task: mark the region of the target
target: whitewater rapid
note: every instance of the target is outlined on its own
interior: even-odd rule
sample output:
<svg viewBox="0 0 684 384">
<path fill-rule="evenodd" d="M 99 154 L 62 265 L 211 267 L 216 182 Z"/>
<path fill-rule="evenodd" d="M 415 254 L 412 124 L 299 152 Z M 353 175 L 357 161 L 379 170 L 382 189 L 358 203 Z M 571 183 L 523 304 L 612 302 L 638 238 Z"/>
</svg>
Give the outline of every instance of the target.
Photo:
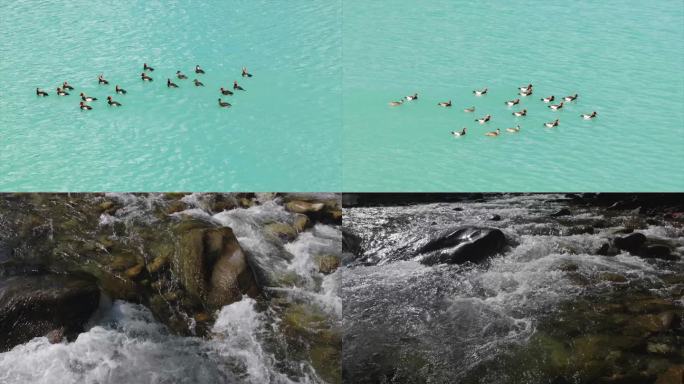
<svg viewBox="0 0 684 384">
<path fill-rule="evenodd" d="M 343 364 L 346 382 L 371 382 L 382 379 L 411 382 L 410 378 L 440 382 L 458 382 L 473 368 L 506 352 L 511 345 L 525 343 L 535 331 L 540 320 L 557 310 L 559 305 L 580 296 L 613 289 L 615 285 L 638 281 L 659 281 L 664 276 L 681 274 L 684 269 L 683 263 L 641 259 L 624 251 L 613 257 L 600 256 L 595 252 L 614 235 L 614 231 L 623 223 L 634 219 L 629 212 L 606 219 L 599 209 L 574 209 L 570 215 L 554 219 L 553 214 L 567 205 L 562 195 L 498 195 L 475 201 L 398 206 L 345 208 L 345 228 L 362 238 L 363 254 L 347 258 L 352 260 L 341 276 L 344 309 L 343 330 Z M 510 243 L 504 251 L 482 264 L 442 265 L 425 266 L 412 251 L 415 243 L 431 234 L 455 226 L 486 226 L 500 228 Z M 681 228 L 656 223 L 641 231 L 648 236 L 664 239 L 684 246 L 684 233 Z M 578 230 L 589 222 L 609 221 L 606 228 L 585 232 Z M 626 283 L 599 280 L 596 276 L 618 274 L 625 277 Z M 597 279 L 591 284 L 577 283 L 582 279 Z"/>
<path fill-rule="evenodd" d="M 264 224 L 273 221 L 291 222 L 295 215 L 267 198 L 263 204 L 217 212 L 210 211 L 211 194 L 189 194 L 182 199 L 189 207 L 172 215 L 188 215 L 209 220 L 220 226 L 231 226 L 244 250 L 263 273 L 273 279 L 264 281 L 275 285 L 264 285 L 265 300 L 246 297 L 219 310 L 207 338 L 175 336 L 143 305 L 122 301 L 111 301 L 103 296 L 99 309 L 90 320 L 85 330 L 74 341 L 51 344 L 46 337 L 40 337 L 0 354 L 0 382 L 9 384 L 30 382 L 50 384 L 55 383 L 234 383 L 265 384 L 324 383 L 308 360 L 288 355 L 289 341 L 282 333 L 282 311 L 268 299 L 275 297 L 288 303 L 304 300 L 325 313 L 333 325 L 340 322 L 342 310 L 338 289 L 338 272 L 326 275 L 316 269 L 313 257 L 322 253 L 339 255 L 341 251 L 341 232 L 339 226 L 318 223 L 302 232 L 292 241 L 268 235 L 263 229 Z M 162 195 L 108 194 L 108 198 L 121 202 L 124 206 L 113 215 L 101 214 L 100 225 L 141 221 L 154 224 L 153 208 L 163 202 Z M 282 285 L 275 277 L 285 272 L 295 276 L 289 285 Z"/>
</svg>

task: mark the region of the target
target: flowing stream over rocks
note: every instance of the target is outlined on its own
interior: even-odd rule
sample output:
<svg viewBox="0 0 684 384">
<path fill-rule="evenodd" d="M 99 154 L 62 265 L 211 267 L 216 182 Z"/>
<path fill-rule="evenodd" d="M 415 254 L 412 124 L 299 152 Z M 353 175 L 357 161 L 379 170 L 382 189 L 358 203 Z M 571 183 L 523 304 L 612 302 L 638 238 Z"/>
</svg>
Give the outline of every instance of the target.
<svg viewBox="0 0 684 384">
<path fill-rule="evenodd" d="M 625 383 L 675 383 L 684 371 L 683 295 L 684 291 L 684 218 L 681 205 L 671 213 L 583 205 L 561 195 L 486 195 L 457 201 L 396 206 L 371 206 L 344 208 L 344 249 L 342 274 L 343 324 L 343 381 L 351 383 Z M 461 258 L 473 246 L 488 251 L 491 257 Z M 499 229 L 506 241 L 500 245 L 498 233 L 485 244 L 478 243 Z M 619 248 L 631 242 L 638 243 L 632 252 Z M 635 232 L 645 235 L 635 240 L 623 240 Z"/>
<path fill-rule="evenodd" d="M 339 383 L 341 379 L 341 328 L 342 302 L 339 293 L 339 266 L 341 255 L 341 206 L 339 194 L 36 194 L 0 195 L 0 329 L 4 337 L 0 346 L 0 383 Z"/>
</svg>

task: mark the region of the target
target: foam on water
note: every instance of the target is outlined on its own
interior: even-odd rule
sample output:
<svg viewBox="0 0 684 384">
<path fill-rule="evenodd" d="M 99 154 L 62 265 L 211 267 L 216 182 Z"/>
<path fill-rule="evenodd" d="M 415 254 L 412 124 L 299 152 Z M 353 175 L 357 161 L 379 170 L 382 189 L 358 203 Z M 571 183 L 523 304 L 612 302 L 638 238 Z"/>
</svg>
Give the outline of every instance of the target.
<svg viewBox="0 0 684 384">
<path fill-rule="evenodd" d="M 315 256 L 341 253 L 341 232 L 339 227 L 319 224 L 300 233 L 294 241 L 283 240 L 266 232 L 263 225 L 274 221 L 292 223 L 296 215 L 269 201 L 247 209 L 240 208 L 213 214 L 209 208 L 216 197 L 212 194 L 190 194 L 182 199 L 190 208 L 171 216 L 187 215 L 232 227 L 242 247 L 254 263 L 253 268 L 257 274 L 272 276 L 273 287 L 264 286 L 265 296 L 270 297 L 274 290 L 282 293 L 273 306 L 269 300 L 259 301 L 245 297 L 239 301 L 223 307 L 216 315 L 216 320 L 207 338 L 175 336 L 163 325 L 155 320 L 151 312 L 143 306 L 121 301 L 110 303 L 105 299 L 84 332 L 75 341 L 52 344 L 44 337 L 34 339 L 0 355 L 0 382 L 10 384 L 30 382 L 50 384 L 55 383 L 208 383 L 290 384 L 324 382 L 305 358 L 292 356 L 290 341 L 280 330 L 283 301 L 304 303 L 321 308 L 332 326 L 340 321 L 342 310 L 338 289 L 338 272 L 328 275 L 319 273 L 313 262 Z M 116 194 L 106 196 L 121 206 L 114 215 L 102 214 L 99 225 L 139 222 L 154 224 L 156 208 L 165 203 L 160 195 Z M 296 276 L 291 285 L 279 286 L 281 274 L 292 274 Z M 131 242 L 140 241 L 134 233 L 127 233 Z M 223 200 L 236 196 L 222 195 Z"/>
</svg>

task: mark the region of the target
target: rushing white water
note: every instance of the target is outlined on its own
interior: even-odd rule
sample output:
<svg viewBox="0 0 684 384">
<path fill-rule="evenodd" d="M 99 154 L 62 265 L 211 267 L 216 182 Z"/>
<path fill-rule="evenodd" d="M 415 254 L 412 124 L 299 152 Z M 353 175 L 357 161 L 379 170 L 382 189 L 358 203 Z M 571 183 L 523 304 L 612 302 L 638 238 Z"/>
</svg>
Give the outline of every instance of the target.
<svg viewBox="0 0 684 384">
<path fill-rule="evenodd" d="M 395 207 L 345 208 L 345 227 L 361 237 L 364 254 L 355 258 L 343 271 L 342 282 L 345 380 L 356 382 L 393 379 L 399 382 L 410 382 L 406 378 L 416 374 L 415 367 L 428 367 L 418 375 L 426 380 L 457 382 L 474 366 L 505 351 L 508 344 L 524 342 L 535 330 L 540 318 L 553 312 L 560 303 L 576 297 L 634 281 L 659 281 L 664 275 L 684 272 L 684 263 L 642 259 L 624 252 L 612 257 L 599 256 L 596 250 L 614 236 L 614 230 L 635 217 L 627 212 L 604 218 L 597 208 L 571 208 L 573 214 L 556 218 L 551 214 L 568 205 L 554 195 L 502 195 L 474 202 L 423 204 Z M 414 244 L 429 235 L 454 226 L 488 226 L 502 229 L 510 244 L 502 253 L 481 264 L 424 266 L 417 261 Z M 669 241 L 681 250 L 684 243 L 684 231 L 680 228 L 660 224 L 647 226 L 643 233 L 650 237 Z M 624 277 L 626 282 L 603 281 L 596 276 L 613 272 Z M 606 227 L 588 231 L 580 230 L 588 223 L 606 219 Z M 491 220 L 492 214 L 501 216 L 501 220 Z M 577 283 L 580 278 L 593 284 Z"/>
<path fill-rule="evenodd" d="M 105 299 L 85 330 L 75 341 L 52 344 L 43 336 L 0 354 L 0 383 L 16 384 L 29 382 L 50 384 L 55 383 L 236 383 L 263 384 L 324 383 L 307 359 L 289 356 L 289 340 L 281 333 L 281 312 L 267 299 L 272 292 L 282 292 L 278 299 L 290 302 L 303 301 L 320 308 L 329 316 L 331 324 L 339 324 L 342 310 L 337 278 L 339 272 L 324 276 L 315 268 L 314 257 L 323 254 L 339 255 L 341 251 L 341 232 L 338 226 L 318 224 L 301 232 L 292 242 L 269 234 L 262 228 L 269 222 L 293 223 L 295 215 L 285 210 L 279 202 L 267 201 L 269 196 L 259 196 L 264 200 L 263 205 L 212 213 L 211 206 L 214 196 L 210 194 L 192 194 L 182 198 L 189 208 L 173 215 L 190 215 L 231 227 L 258 274 L 269 277 L 265 287 L 266 298 L 257 300 L 248 297 L 224 307 L 217 313 L 216 320 L 207 337 L 184 337 L 171 334 L 165 326 L 156 320 L 145 306 L 121 301 L 109 302 Z M 162 195 L 108 194 L 108 198 L 124 205 L 113 214 L 102 214 L 99 225 L 136 222 L 155 223 L 153 209 L 165 203 Z M 282 274 L 294 275 L 287 285 L 279 285 Z"/>
</svg>

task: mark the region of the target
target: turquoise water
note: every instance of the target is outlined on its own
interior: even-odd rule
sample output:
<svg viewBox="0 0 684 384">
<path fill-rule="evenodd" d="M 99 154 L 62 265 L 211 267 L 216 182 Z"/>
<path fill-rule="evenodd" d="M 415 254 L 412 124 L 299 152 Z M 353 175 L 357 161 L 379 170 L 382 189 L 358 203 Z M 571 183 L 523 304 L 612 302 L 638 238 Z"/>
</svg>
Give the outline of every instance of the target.
<svg viewBox="0 0 684 384">
<path fill-rule="evenodd" d="M 684 4 L 681 0 L 544 2 L 540 1 L 379 1 L 345 0 L 343 14 L 343 96 L 344 102 L 343 189 L 349 191 L 598 191 L 671 191 L 684 189 L 684 76 Z M 551 112 L 538 98 L 552 94 L 558 97 L 578 93 L 580 99 L 560 112 Z M 520 108 L 509 109 L 503 102 L 515 97 L 517 88 L 531 82 L 536 87 L 532 97 L 522 98 Z M 392 109 L 387 103 L 418 91 L 419 100 Z M 481 126 L 472 120 L 490 112 L 493 116 L 491 123 Z M 491 90 L 486 97 L 475 98 L 470 91 L 487 86 Z M 600 116 L 593 121 L 583 121 L 578 115 L 596 110 Z M 449 132 L 467 126 L 470 134 L 454 139 Z M 510 111 L 528 108 L 528 117 L 515 120 Z M 542 123 L 560 117 L 560 126 L 553 129 L 543 128 Z M 504 132 L 497 138 L 484 137 L 484 133 L 500 127 Z M 436 107 L 437 101 L 454 100 L 452 109 Z M 522 128 L 517 135 L 504 130 L 519 123 Z M 462 113 L 463 107 L 476 106 L 475 114 Z"/>
<path fill-rule="evenodd" d="M 339 1 L 245 1 L 75 1 L 63 2 L 41 1 L 4 1 L 0 7 L 0 191 L 181 190 L 204 191 L 250 190 L 339 190 L 341 186 L 341 80 L 340 57 L 341 9 Z M 227 98 L 234 106 L 228 110 L 218 108 L 219 86 L 229 87 L 236 78 L 248 92 Z M 78 109 L 78 91 L 100 98 L 92 111 L 83 112 Z M 144 61 L 155 67 L 153 84 L 142 84 L 139 76 Z M 74 95 L 57 98 L 54 88 L 66 80 L 77 87 Z M 169 91 L 164 81 L 181 69 L 191 80 L 175 80 L 181 88 Z M 208 73 L 200 78 L 207 88 L 195 88 L 192 84 L 194 66 L 199 63 Z M 104 100 L 109 94 L 124 105 L 119 109 L 108 108 Z M 246 65 L 255 77 L 243 81 L 239 75 L 242 67 Z M 103 72 L 112 86 L 97 86 L 96 76 Z M 51 95 L 43 99 L 36 98 L 35 87 L 44 87 Z M 116 82 L 128 91 L 126 96 L 116 96 L 112 90 Z"/>
</svg>

